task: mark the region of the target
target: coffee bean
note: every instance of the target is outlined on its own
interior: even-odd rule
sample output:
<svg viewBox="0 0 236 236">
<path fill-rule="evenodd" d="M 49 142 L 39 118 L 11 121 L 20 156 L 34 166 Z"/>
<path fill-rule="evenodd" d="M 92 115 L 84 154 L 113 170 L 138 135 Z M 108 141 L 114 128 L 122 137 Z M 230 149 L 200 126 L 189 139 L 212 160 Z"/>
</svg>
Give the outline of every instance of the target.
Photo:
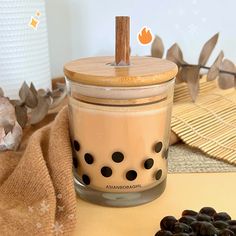
<svg viewBox="0 0 236 236">
<path fill-rule="evenodd" d="M 236 225 L 231 225 L 227 228 L 230 230 L 235 233 L 233 234 L 236 234 Z"/>
<path fill-rule="evenodd" d="M 228 227 L 228 223 L 225 221 L 214 221 L 213 224 L 216 228 L 222 230 L 220 229 L 224 229 Z"/>
<path fill-rule="evenodd" d="M 174 234 L 174 236 L 189 236 L 189 234 L 187 233 L 178 233 Z"/>
<path fill-rule="evenodd" d="M 217 235 L 217 230 L 211 223 L 207 222 L 202 222 L 202 225 L 201 225 L 199 234 L 203 236 L 213 236 Z"/>
<path fill-rule="evenodd" d="M 236 236 L 236 220 L 231 220 L 231 217 L 225 212 L 221 212 L 217 213 L 215 209 L 211 207 L 202 207 L 199 213 L 195 211 L 187 209 L 182 212 L 182 217 L 178 220 L 173 216 L 168 216 L 164 217 L 160 223 L 161 227 L 161 230 L 157 232 L 155 236 Z"/>
<path fill-rule="evenodd" d="M 203 207 L 200 211 L 199 213 L 201 213 L 212 217 L 216 212 L 214 208 L 210 207 Z"/>
<path fill-rule="evenodd" d="M 191 234 L 187 234 L 190 236 L 196 236 L 198 235 L 194 232 L 189 233 Z"/>
<path fill-rule="evenodd" d="M 179 233 L 190 233 L 192 232 L 192 228 L 188 225 L 183 223 L 178 222 L 176 223 L 175 223 L 173 232 L 176 234 Z"/>
<path fill-rule="evenodd" d="M 231 217 L 225 212 L 221 212 L 219 213 L 215 213 L 213 216 L 213 217 L 215 221 L 219 220 L 226 221 L 231 220 Z"/>
<path fill-rule="evenodd" d="M 190 225 L 194 233 L 195 232 L 197 234 L 199 234 L 201 226 L 203 222 L 196 221 L 192 223 L 190 224 L 192 225 Z"/>
<path fill-rule="evenodd" d="M 204 214 L 199 213 L 196 218 L 198 221 L 204 221 L 211 222 L 212 220 L 213 219 L 209 216 Z"/>
<path fill-rule="evenodd" d="M 167 230 L 172 232 L 174 228 L 175 224 L 177 221 L 177 219 L 175 217 L 171 216 L 167 216 L 163 218 L 160 223 L 160 226 L 162 230 Z"/>
<path fill-rule="evenodd" d="M 235 235 L 234 232 L 230 231 L 232 230 L 226 229 L 224 229 L 220 231 L 218 235 L 219 236 L 234 236 Z"/>
<path fill-rule="evenodd" d="M 231 220 L 227 221 L 228 224 L 231 225 L 236 225 L 236 220 Z"/>
<path fill-rule="evenodd" d="M 179 220 L 179 222 L 184 223 L 188 225 L 191 225 L 192 221 L 193 222 L 197 220 L 193 217 L 189 216 L 182 216 Z"/>
<path fill-rule="evenodd" d="M 154 235 L 157 236 L 172 236 L 173 234 L 169 231 L 165 230 L 161 230 L 159 231 Z"/>
<path fill-rule="evenodd" d="M 182 216 L 197 216 L 198 214 L 198 213 L 192 210 L 185 210 L 182 212 Z"/>
</svg>

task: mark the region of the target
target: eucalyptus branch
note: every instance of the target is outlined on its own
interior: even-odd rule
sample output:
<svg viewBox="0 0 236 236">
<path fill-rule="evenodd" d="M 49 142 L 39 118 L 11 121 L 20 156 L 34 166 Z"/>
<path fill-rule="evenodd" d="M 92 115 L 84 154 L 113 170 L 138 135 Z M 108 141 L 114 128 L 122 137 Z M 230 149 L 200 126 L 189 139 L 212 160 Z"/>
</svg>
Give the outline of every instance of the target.
<svg viewBox="0 0 236 236">
<path fill-rule="evenodd" d="M 198 66 L 202 69 L 205 69 L 210 70 L 211 67 L 206 66 L 202 65 L 188 64 L 181 64 L 182 67 L 194 67 Z M 236 76 L 236 73 L 234 72 L 222 70 L 219 69 L 219 72 L 222 73 L 228 74 Z"/>
<path fill-rule="evenodd" d="M 15 111 L 16 120 L 23 129 L 27 123 L 28 123 L 33 125 L 39 123 L 47 114 L 49 110 L 54 108 L 60 104 L 66 96 L 66 92 L 65 85 L 58 84 L 57 89 L 51 91 L 42 89 L 37 90 L 32 82 L 29 87 L 25 81 L 19 90 L 19 100 L 9 100 L 13 107 Z M 0 99 L 5 98 L 3 90 L 0 87 Z"/>
<path fill-rule="evenodd" d="M 205 66 L 213 51 L 218 41 L 219 33 L 215 33 L 208 41 L 206 41 L 201 50 L 199 55 L 197 64 L 189 64 L 184 60 L 183 53 L 181 49 L 177 43 L 175 43 L 167 50 L 166 55 L 166 59 L 175 62 L 179 68 L 179 72 L 176 77 L 176 81 L 179 83 L 187 83 L 187 87 L 190 95 L 193 101 L 195 101 L 199 93 L 200 83 L 199 81 L 201 77 L 200 70 L 204 69 L 208 70 L 207 77 L 207 81 L 211 81 L 217 79 L 218 88 L 223 89 L 236 88 L 236 70 L 235 63 L 228 59 L 224 58 L 224 54 L 222 49 L 211 66 L 212 67 Z M 164 45 L 160 37 L 156 36 L 152 44 L 151 53 L 152 56 L 162 58 L 164 54 Z"/>
</svg>

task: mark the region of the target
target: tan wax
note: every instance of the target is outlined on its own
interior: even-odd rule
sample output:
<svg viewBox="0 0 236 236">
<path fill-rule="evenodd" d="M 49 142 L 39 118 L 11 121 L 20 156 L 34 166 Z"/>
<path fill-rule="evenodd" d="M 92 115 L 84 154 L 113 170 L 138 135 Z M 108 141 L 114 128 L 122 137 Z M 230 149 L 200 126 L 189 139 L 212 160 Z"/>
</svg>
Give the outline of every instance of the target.
<svg viewBox="0 0 236 236">
<path fill-rule="evenodd" d="M 171 114 L 171 101 L 166 101 L 148 105 L 124 107 L 118 107 L 94 105 L 81 102 L 71 97 L 69 98 L 70 122 L 72 140 L 78 141 L 80 145 L 80 150 L 75 152 L 79 163 L 77 173 L 82 179 L 85 174 L 89 179 L 89 187 L 102 191 L 111 192 L 123 192 L 142 191 L 155 186 L 164 180 L 167 174 L 167 168 L 166 151 L 168 147 Z M 112 156 L 113 152 L 121 152 L 124 156 L 124 160 L 118 163 L 113 161 Z M 103 167 L 109 167 L 113 174 L 108 173 L 109 177 L 104 177 L 101 172 Z M 88 164 L 84 157 L 87 152 L 93 156 L 93 164 Z M 132 180 L 127 179 L 127 172 L 131 170 L 136 172 L 137 176 Z M 144 164 L 147 159 L 151 159 L 155 162 L 150 169 L 146 169 Z M 162 147 L 160 151 L 155 152 L 155 144 L 162 142 Z M 131 175 L 131 179 L 135 177 Z"/>
</svg>

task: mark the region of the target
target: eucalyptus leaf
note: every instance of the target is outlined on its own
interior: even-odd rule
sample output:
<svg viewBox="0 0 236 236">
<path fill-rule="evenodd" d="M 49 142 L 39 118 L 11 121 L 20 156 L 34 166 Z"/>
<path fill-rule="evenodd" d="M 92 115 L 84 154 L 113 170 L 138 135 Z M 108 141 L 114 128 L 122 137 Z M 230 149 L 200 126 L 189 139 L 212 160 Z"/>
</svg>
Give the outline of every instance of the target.
<svg viewBox="0 0 236 236">
<path fill-rule="evenodd" d="M 40 89 L 37 91 L 38 97 L 43 97 L 47 96 L 47 91 L 44 90 L 44 89 Z"/>
<path fill-rule="evenodd" d="M 29 108 L 33 108 L 37 106 L 38 101 L 37 99 L 37 95 L 36 97 L 32 91 L 31 90 L 28 94 L 28 96 L 26 98 L 25 103 Z"/>
<path fill-rule="evenodd" d="M 22 101 L 23 102 L 30 108 L 34 108 L 37 104 L 37 98 L 36 96 L 31 90 L 28 86 L 26 82 L 25 81 L 20 89 L 19 94 L 19 95 Z"/>
<path fill-rule="evenodd" d="M 4 95 L 4 93 L 1 87 L 0 88 L 0 97 L 3 97 Z"/>
<path fill-rule="evenodd" d="M 57 98 L 61 96 L 63 92 L 64 91 L 60 91 L 62 90 L 58 88 L 54 90 L 53 90 L 51 94 L 52 99 L 53 98 Z"/>
<path fill-rule="evenodd" d="M 35 124 L 39 122 L 44 119 L 45 116 L 47 115 L 50 104 L 50 98 L 45 96 L 38 96 L 38 104 L 36 108 L 32 109 L 31 113 L 30 124 Z"/>
<path fill-rule="evenodd" d="M 21 106 L 25 103 L 23 101 L 19 100 L 12 99 L 14 100 L 10 100 L 11 104 L 14 106 Z"/>
<path fill-rule="evenodd" d="M 10 103 L 9 99 L 4 97 L 0 97 L 0 130 L 3 127 L 5 129 L 5 133 L 7 133 L 14 125 L 16 120 L 15 111 L 15 107 Z"/>
<path fill-rule="evenodd" d="M 179 67 L 178 70 L 178 72 L 176 76 L 175 83 L 178 84 L 186 81 L 183 80 L 182 72 L 184 67 Z"/>
<path fill-rule="evenodd" d="M 222 89 L 227 89 L 231 88 L 235 86 L 235 76 L 231 74 L 227 73 L 220 72 L 218 82 L 219 87 Z M 234 72 L 235 74 L 236 70 L 235 66 L 233 62 L 227 59 L 224 59 L 220 67 L 220 70 Z"/>
<path fill-rule="evenodd" d="M 218 41 L 219 33 L 216 34 L 207 41 L 204 45 L 201 51 L 198 62 L 199 65 L 205 65 L 207 62 L 213 50 L 214 49 L 217 42 Z"/>
<path fill-rule="evenodd" d="M 208 72 L 207 77 L 207 81 L 211 81 L 215 79 L 219 76 L 219 69 L 221 64 L 224 57 L 224 55 L 223 51 L 221 51 L 211 67 Z"/>
<path fill-rule="evenodd" d="M 176 42 L 175 44 L 174 44 L 168 49 L 166 57 L 168 60 L 172 61 L 178 65 L 178 66 L 182 66 L 180 65 L 185 64 L 185 61 L 183 59 L 183 54 L 180 48 Z"/>
<path fill-rule="evenodd" d="M 26 82 L 24 80 L 24 82 L 21 87 L 19 91 L 19 96 L 24 103 L 25 101 L 25 100 L 30 90 Z"/>
<path fill-rule="evenodd" d="M 187 83 L 188 88 L 190 95 L 192 99 L 192 101 L 195 101 L 199 92 L 199 76 L 200 68 L 197 64 L 196 66 L 189 66 L 183 67 L 179 76 L 181 76 L 181 79 Z"/>
<path fill-rule="evenodd" d="M 14 126 L 11 131 L 12 132 L 8 132 L 4 138 L 3 136 L 3 144 L 4 144 L 0 149 L 1 150 L 16 150 L 19 145 L 23 134 L 21 126 L 16 121 Z"/>
<path fill-rule="evenodd" d="M 2 123 L 1 125 L 2 125 L 6 134 L 12 131 L 12 130 L 14 126 L 14 125 L 9 122 L 9 121 L 5 119 Z"/>
<path fill-rule="evenodd" d="M 25 125 L 27 124 L 28 119 L 27 112 L 27 108 L 24 106 L 17 106 L 19 105 L 15 106 L 15 111 L 17 120 L 19 124 L 22 128 L 26 126 Z"/>
<path fill-rule="evenodd" d="M 56 107 L 63 101 L 67 94 L 67 92 L 65 89 L 62 94 L 60 91 L 60 96 L 54 97 L 53 100 L 52 104 L 50 105 L 50 109 L 52 109 Z"/>
<path fill-rule="evenodd" d="M 156 35 L 153 42 L 152 41 L 151 52 L 151 56 L 153 57 L 162 58 L 164 53 L 164 45 L 162 39 L 158 36 Z"/>
<path fill-rule="evenodd" d="M 33 83 L 31 81 L 30 85 L 30 89 L 33 94 L 37 97 L 37 91 Z"/>
<path fill-rule="evenodd" d="M 46 96 L 51 97 L 53 96 L 53 92 L 52 92 L 49 90 L 47 90 L 47 92 Z"/>
</svg>

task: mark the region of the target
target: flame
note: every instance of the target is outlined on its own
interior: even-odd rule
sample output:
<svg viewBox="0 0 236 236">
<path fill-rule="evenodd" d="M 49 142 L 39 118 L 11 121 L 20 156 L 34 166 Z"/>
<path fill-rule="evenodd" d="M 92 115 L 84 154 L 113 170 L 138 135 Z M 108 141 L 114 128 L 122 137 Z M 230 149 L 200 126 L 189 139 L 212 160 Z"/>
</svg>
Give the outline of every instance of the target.
<svg viewBox="0 0 236 236">
<path fill-rule="evenodd" d="M 153 39 L 152 33 L 151 33 L 150 29 L 146 28 L 148 27 L 143 27 L 141 31 L 138 36 L 139 42 L 144 45 L 151 43 Z"/>
</svg>

